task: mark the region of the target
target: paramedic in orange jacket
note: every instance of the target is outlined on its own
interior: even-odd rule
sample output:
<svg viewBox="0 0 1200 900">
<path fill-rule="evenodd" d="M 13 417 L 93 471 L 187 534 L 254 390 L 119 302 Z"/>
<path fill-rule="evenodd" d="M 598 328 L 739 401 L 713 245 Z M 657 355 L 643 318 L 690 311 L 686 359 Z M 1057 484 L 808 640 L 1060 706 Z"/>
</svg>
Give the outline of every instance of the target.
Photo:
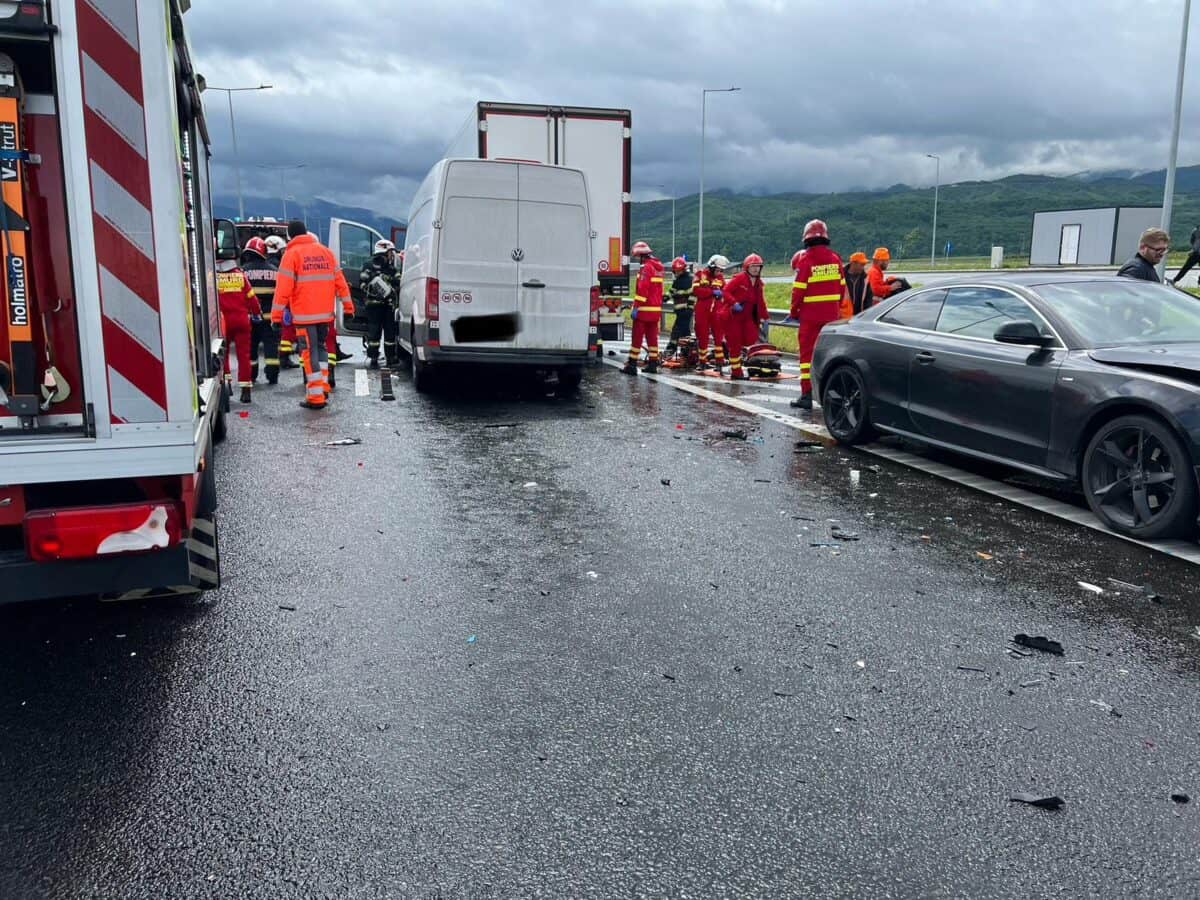
<svg viewBox="0 0 1200 900">
<path fill-rule="evenodd" d="M 729 310 L 728 327 L 726 337 L 731 359 L 731 378 L 735 380 L 748 380 L 742 366 L 742 360 L 745 349 L 759 342 L 759 323 L 766 321 L 769 315 L 766 304 L 761 274 L 764 262 L 761 256 L 752 253 L 743 260 L 742 270 L 730 280 L 724 291 L 724 301 Z"/>
<path fill-rule="evenodd" d="M 800 323 L 798 339 L 801 375 L 801 396 L 791 402 L 792 407 L 812 410 L 812 384 L 811 373 L 813 353 L 820 331 L 826 324 L 841 318 L 841 304 L 846 295 L 846 285 L 841 259 L 831 248 L 827 226 L 823 221 L 815 219 L 806 224 L 803 234 L 804 252 L 798 262 L 793 287 L 790 315 Z"/>
<path fill-rule="evenodd" d="M 329 362 L 326 344 L 331 323 L 335 320 L 338 302 L 346 315 L 354 314 L 348 285 L 331 251 L 309 234 L 303 222 L 293 221 L 288 224 L 289 243 L 281 261 L 277 277 L 275 297 L 271 315 L 273 323 L 282 323 L 287 311 L 297 331 L 297 348 L 301 353 L 306 379 L 306 396 L 301 406 L 311 409 L 325 409 L 329 388 Z"/>
<path fill-rule="evenodd" d="M 240 403 L 251 403 L 251 388 L 253 381 L 251 358 L 252 333 L 254 324 L 261 321 L 261 311 L 258 300 L 247 276 L 234 260 L 220 260 L 217 264 L 216 279 L 219 306 L 227 345 L 233 343 L 237 356 L 238 380 L 240 390 Z M 227 387 L 231 385 L 230 350 L 227 346 L 224 361 L 224 374 Z"/>
<path fill-rule="evenodd" d="M 652 255 L 651 247 L 644 241 L 637 241 L 631 249 L 631 256 L 637 258 L 641 266 L 636 283 L 634 302 L 632 310 L 633 331 L 630 354 L 622 373 L 637 375 L 637 363 L 644 340 L 648 349 L 648 359 L 645 369 L 646 373 L 657 373 L 659 360 L 658 335 L 662 312 L 664 285 L 664 268 L 661 262 Z"/>
</svg>

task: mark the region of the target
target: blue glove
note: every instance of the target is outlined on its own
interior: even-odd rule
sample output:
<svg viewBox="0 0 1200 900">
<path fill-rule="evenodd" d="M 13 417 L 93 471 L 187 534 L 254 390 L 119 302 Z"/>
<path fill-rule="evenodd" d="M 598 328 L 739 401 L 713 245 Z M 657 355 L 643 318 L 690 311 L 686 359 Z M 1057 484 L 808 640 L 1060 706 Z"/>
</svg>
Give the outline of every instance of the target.
<svg viewBox="0 0 1200 900">
<path fill-rule="evenodd" d="M 741 313 L 745 306 L 741 303 L 735 303 L 733 306 L 733 311 L 736 313 Z"/>
<path fill-rule="evenodd" d="M 723 291 L 719 289 L 713 290 L 714 299 L 722 299 L 723 295 Z"/>
<path fill-rule="evenodd" d="M 632 307 L 631 314 L 631 319 L 636 320 L 638 316 L 638 308 L 636 307 Z"/>
<path fill-rule="evenodd" d="M 293 319 L 291 310 L 290 306 L 284 309 L 283 322 L 284 326 L 291 326 L 293 323 Z"/>
</svg>

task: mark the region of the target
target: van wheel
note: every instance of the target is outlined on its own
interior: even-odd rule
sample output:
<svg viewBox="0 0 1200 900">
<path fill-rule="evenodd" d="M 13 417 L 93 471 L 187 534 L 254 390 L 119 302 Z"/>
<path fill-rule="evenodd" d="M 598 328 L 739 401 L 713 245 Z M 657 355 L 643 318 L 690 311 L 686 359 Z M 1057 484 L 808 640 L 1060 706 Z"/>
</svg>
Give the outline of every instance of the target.
<svg viewBox="0 0 1200 900">
<path fill-rule="evenodd" d="M 584 372 L 582 366 L 570 366 L 559 369 L 558 374 L 558 384 L 560 393 L 567 394 L 575 393 L 580 387 Z"/>
<path fill-rule="evenodd" d="M 415 344 L 414 351 L 410 356 L 412 385 L 418 393 L 427 393 L 431 391 L 433 386 L 433 378 L 429 364 L 418 359 Z"/>
</svg>

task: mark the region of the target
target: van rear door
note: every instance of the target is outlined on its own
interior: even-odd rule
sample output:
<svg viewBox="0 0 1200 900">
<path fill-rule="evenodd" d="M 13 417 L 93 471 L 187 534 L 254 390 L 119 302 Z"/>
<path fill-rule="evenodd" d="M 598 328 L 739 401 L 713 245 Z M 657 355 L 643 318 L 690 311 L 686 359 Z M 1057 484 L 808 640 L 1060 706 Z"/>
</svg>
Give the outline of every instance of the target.
<svg viewBox="0 0 1200 900">
<path fill-rule="evenodd" d="M 512 340 L 481 340 L 480 329 L 463 327 L 456 337 L 455 320 L 471 317 L 512 316 L 517 312 L 518 198 L 518 166 L 490 162 L 452 161 L 447 168 L 441 213 L 436 276 L 439 280 L 440 340 L 443 347 L 462 346 L 466 349 L 513 348 Z"/>
<path fill-rule="evenodd" d="M 518 227 L 520 258 L 517 264 L 518 300 L 521 328 L 514 345 L 520 349 L 542 350 L 588 350 L 591 288 L 592 280 L 592 250 L 586 182 L 582 172 L 550 166 L 520 165 Z"/>
</svg>

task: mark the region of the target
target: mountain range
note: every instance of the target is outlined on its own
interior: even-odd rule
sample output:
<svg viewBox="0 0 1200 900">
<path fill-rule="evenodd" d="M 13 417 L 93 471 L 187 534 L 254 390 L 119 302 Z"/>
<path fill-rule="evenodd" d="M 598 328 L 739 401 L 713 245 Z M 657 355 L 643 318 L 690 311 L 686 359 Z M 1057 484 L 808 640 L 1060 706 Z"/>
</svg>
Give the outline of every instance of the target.
<svg viewBox="0 0 1200 900">
<path fill-rule="evenodd" d="M 800 246 L 803 224 L 815 217 L 827 221 L 835 248 L 845 255 L 858 249 L 870 254 L 876 246 L 888 246 L 896 258 L 922 258 L 930 254 L 934 190 L 899 184 L 882 190 L 829 193 L 793 193 L 753 196 L 722 190 L 705 193 L 705 257 L 715 252 L 738 259 L 752 251 L 760 253 L 770 263 L 786 263 Z M 1035 211 L 1114 206 L 1161 206 L 1165 171 L 1081 172 L 1071 176 L 1015 175 L 992 181 L 970 181 L 941 185 L 938 192 L 937 253 L 942 256 L 949 241 L 954 256 L 987 256 L 994 245 L 1003 246 L 1008 257 L 1026 255 Z M 1192 229 L 1200 223 L 1200 165 L 1178 168 L 1171 231 L 1175 248 L 1185 248 Z M 672 250 L 672 200 L 634 203 L 632 213 L 633 240 L 647 239 L 659 257 L 669 258 Z M 694 258 L 697 245 L 698 195 L 675 199 L 675 252 Z"/>
<path fill-rule="evenodd" d="M 304 219 L 310 230 L 323 241 L 328 241 L 329 222 L 333 218 L 344 219 L 371 227 L 390 239 L 392 227 L 404 225 L 401 221 L 364 208 L 347 206 L 321 198 L 316 198 L 303 204 L 289 200 L 286 217 Z M 246 197 L 245 201 L 246 217 L 274 217 L 284 221 L 284 211 L 280 199 L 266 200 L 255 197 Z M 214 196 L 214 216 L 233 219 L 238 217 L 238 204 L 236 196 Z"/>
</svg>

